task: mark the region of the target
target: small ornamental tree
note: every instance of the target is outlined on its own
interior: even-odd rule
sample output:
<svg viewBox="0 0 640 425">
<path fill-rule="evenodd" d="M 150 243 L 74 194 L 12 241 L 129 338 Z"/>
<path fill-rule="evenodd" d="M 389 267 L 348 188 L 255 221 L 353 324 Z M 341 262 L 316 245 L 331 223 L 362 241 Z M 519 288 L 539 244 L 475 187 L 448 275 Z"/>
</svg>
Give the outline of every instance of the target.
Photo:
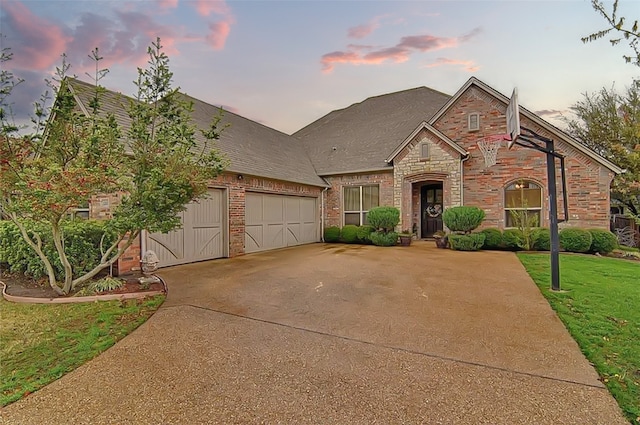
<svg viewBox="0 0 640 425">
<path fill-rule="evenodd" d="M 53 105 L 47 110 L 47 94 L 36 105 L 34 134 L 22 136 L 13 121 L 9 96 L 14 86 L 19 83 L 9 71 L 0 73 L 0 117 L 2 126 L 0 136 L 0 213 L 15 223 L 24 239 L 41 260 L 47 272 L 50 286 L 59 294 L 67 294 L 114 263 L 139 235 L 142 229 L 167 232 L 181 225 L 177 215 L 187 203 L 206 194 L 207 180 L 222 172 L 225 162 L 216 151 L 208 148 L 207 143 L 219 137 L 217 127 L 220 117 L 214 117 L 211 128 L 201 133 L 205 146 L 196 144 L 196 127 L 190 122 L 191 107 L 171 85 L 172 76 L 159 39 L 148 49 L 149 59 L 147 69 L 138 69 L 137 98 L 129 103 L 127 110 L 131 124 L 127 132 L 119 128 L 113 115 L 101 109 L 102 88 L 97 84 L 108 72 L 99 68 L 100 57 L 97 49 L 91 54 L 97 66 L 94 78 L 96 85 L 87 115 L 80 111 L 68 86 L 67 72 L 69 68 L 64 59 L 53 82 L 49 82 L 55 97 Z M 113 212 L 114 218 L 106 226 L 117 235 L 113 243 L 100 247 L 101 257 L 94 268 L 80 275 L 75 272 L 64 245 L 63 223 L 70 210 L 83 204 L 95 194 L 124 192 L 121 204 Z M 64 271 L 64 281 L 58 284 L 52 263 L 43 250 L 44 235 L 27 226 L 29 222 L 42 223 L 51 236 Z M 2 51 L 2 62 L 11 60 L 10 53 Z M 122 139 L 127 139 L 127 156 Z"/>
</svg>

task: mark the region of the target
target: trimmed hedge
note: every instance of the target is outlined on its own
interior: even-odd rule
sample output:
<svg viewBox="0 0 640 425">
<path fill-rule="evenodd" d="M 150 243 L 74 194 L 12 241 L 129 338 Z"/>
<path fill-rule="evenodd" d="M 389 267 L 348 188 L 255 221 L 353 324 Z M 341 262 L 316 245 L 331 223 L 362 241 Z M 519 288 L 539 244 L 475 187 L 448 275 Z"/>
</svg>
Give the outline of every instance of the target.
<svg viewBox="0 0 640 425">
<path fill-rule="evenodd" d="M 450 234 L 448 237 L 450 243 L 451 249 L 455 250 L 466 251 L 475 251 L 480 250 L 483 246 L 486 237 L 485 233 L 473 233 L 469 234 L 462 235 L 458 234 Z"/>
<path fill-rule="evenodd" d="M 371 244 L 370 235 L 375 229 L 372 226 L 368 225 L 363 225 L 359 227 L 358 226 L 357 235 L 358 241 L 363 244 Z"/>
<path fill-rule="evenodd" d="M 68 221 L 62 225 L 64 240 L 65 251 L 74 271 L 73 278 L 77 278 L 91 270 L 98 265 L 101 257 L 100 243 L 104 234 L 103 245 L 105 249 L 117 239 L 115 233 L 108 230 L 105 221 L 87 220 Z M 23 239 L 20 231 L 15 224 L 9 221 L 0 221 L 0 263 L 7 264 L 10 272 L 23 274 L 37 279 L 47 275 L 46 270 L 39 257 Z M 50 231 L 47 227 L 40 223 L 26 223 L 27 232 L 38 232 L 42 239 L 42 249 L 54 268 L 56 278 L 61 281 L 64 277 L 64 271 L 53 242 Z"/>
<path fill-rule="evenodd" d="M 341 233 L 340 240 L 345 243 L 352 244 L 358 243 L 358 239 L 357 235 L 358 231 L 358 226 L 354 225 L 346 225 L 342 228 Z"/>
<path fill-rule="evenodd" d="M 485 217 L 485 212 L 480 208 L 472 206 L 457 206 L 446 209 L 443 213 L 442 218 L 444 223 L 452 232 L 463 232 L 468 233 L 479 227 Z"/>
<path fill-rule="evenodd" d="M 375 231 L 370 234 L 369 237 L 371 241 L 374 245 L 381 246 L 392 246 L 396 245 L 398 238 L 398 234 L 395 232 L 383 232 Z"/>
<path fill-rule="evenodd" d="M 609 253 L 618 248 L 618 241 L 616 235 L 611 232 L 607 230 L 599 229 L 588 229 L 588 230 L 592 237 L 592 242 L 589 251 L 595 253 L 605 254 Z"/>
<path fill-rule="evenodd" d="M 501 230 L 497 228 L 485 228 L 479 232 L 485 235 L 485 240 L 482 248 L 484 249 L 495 250 L 499 249 L 503 247 L 503 235 Z"/>
<path fill-rule="evenodd" d="M 520 229 L 512 228 L 510 229 L 505 229 L 503 233 L 503 242 L 506 249 L 517 251 L 523 249 L 525 243 L 524 234 Z"/>
<path fill-rule="evenodd" d="M 569 252 L 584 253 L 589 251 L 593 240 L 590 232 L 584 229 L 578 228 L 564 228 L 559 233 L 560 246 L 565 250 Z"/>
<path fill-rule="evenodd" d="M 328 243 L 332 243 L 339 242 L 340 240 L 341 234 L 341 230 L 339 227 L 335 226 L 331 226 L 324 229 L 324 241 Z"/>
<path fill-rule="evenodd" d="M 550 229 L 546 228 L 538 228 L 532 231 L 532 235 L 533 245 L 533 249 L 539 251 L 550 251 L 551 247 L 550 234 Z"/>
<path fill-rule="evenodd" d="M 367 221 L 376 231 L 389 232 L 393 231 L 400 221 L 400 213 L 398 208 L 385 206 L 375 207 L 369 210 L 367 214 Z"/>
</svg>

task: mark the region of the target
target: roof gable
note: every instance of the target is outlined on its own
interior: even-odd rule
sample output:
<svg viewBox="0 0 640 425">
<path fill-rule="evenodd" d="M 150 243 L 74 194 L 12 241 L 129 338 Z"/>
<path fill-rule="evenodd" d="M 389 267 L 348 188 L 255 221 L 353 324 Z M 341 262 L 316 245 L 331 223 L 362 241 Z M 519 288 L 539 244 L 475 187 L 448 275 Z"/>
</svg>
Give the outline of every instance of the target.
<svg viewBox="0 0 640 425">
<path fill-rule="evenodd" d="M 468 155 L 468 153 L 456 143 L 448 137 L 436 129 L 424 120 L 410 135 L 406 137 L 404 141 L 399 145 L 395 149 L 386 160 L 387 163 L 391 163 L 404 148 L 423 130 L 431 133 L 441 140 L 447 145 L 464 157 Z"/>
</svg>

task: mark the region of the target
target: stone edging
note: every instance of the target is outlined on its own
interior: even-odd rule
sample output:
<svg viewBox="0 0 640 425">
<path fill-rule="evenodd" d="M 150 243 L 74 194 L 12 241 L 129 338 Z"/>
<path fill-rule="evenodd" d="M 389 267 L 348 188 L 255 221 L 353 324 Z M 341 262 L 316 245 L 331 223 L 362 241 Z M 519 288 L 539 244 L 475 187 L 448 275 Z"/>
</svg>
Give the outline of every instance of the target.
<svg viewBox="0 0 640 425">
<path fill-rule="evenodd" d="M 156 276 L 161 282 L 165 290 L 118 294 L 97 295 L 78 297 L 68 297 L 50 298 L 34 297 L 18 296 L 7 294 L 6 291 L 7 286 L 4 282 L 0 281 L 0 285 L 2 285 L 2 295 L 4 299 L 11 302 L 20 303 L 45 304 L 59 304 L 104 301 L 134 299 L 142 299 L 147 297 L 165 294 L 168 292 L 167 286 L 164 280 L 158 276 Z"/>
</svg>

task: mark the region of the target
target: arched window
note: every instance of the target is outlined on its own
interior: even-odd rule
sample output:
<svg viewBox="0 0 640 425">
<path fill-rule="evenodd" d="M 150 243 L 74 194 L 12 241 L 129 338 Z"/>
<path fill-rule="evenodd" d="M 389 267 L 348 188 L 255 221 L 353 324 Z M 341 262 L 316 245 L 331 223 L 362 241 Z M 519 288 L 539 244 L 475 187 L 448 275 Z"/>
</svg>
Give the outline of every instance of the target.
<svg viewBox="0 0 640 425">
<path fill-rule="evenodd" d="M 505 227 L 523 227 L 521 226 L 536 227 L 541 226 L 542 194 L 542 189 L 537 183 L 527 180 L 520 180 L 511 184 L 505 188 Z"/>
</svg>

